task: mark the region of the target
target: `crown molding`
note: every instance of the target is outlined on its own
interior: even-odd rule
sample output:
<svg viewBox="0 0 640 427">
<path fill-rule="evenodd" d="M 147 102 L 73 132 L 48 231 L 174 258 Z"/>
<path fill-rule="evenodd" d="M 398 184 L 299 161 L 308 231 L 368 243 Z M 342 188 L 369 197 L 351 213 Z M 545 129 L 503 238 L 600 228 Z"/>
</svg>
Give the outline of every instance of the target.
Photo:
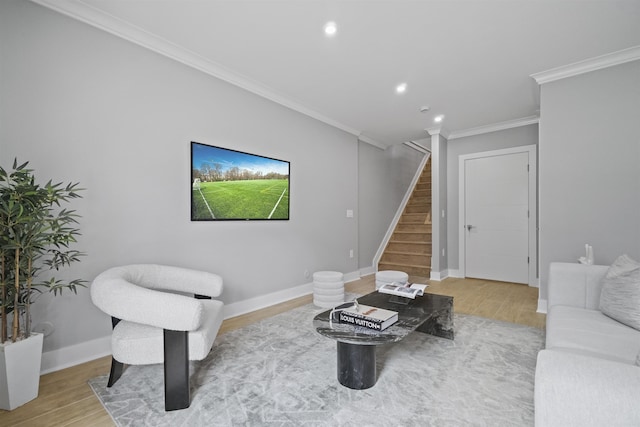
<svg viewBox="0 0 640 427">
<path fill-rule="evenodd" d="M 550 82 L 605 68 L 637 60 L 640 60 L 640 46 L 635 46 L 626 49 L 566 65 L 545 71 L 540 72 L 530 75 L 539 85 Z"/>
<path fill-rule="evenodd" d="M 431 136 L 436 135 L 440 135 L 444 137 L 444 138 L 448 140 L 449 139 L 450 133 L 446 128 L 439 126 L 437 127 L 427 128 L 423 129 Z"/>
<path fill-rule="evenodd" d="M 358 140 L 367 143 L 383 150 L 384 150 L 389 147 L 388 146 L 383 144 L 376 140 L 368 137 L 360 133 L 358 136 Z"/>
<path fill-rule="evenodd" d="M 386 145 L 373 139 L 362 136 L 360 131 L 322 114 L 277 93 L 272 89 L 253 80 L 232 71 L 204 57 L 121 19 L 97 9 L 81 0 L 29 0 L 35 3 L 121 38 L 221 80 L 307 116 L 355 136 L 365 142 L 384 149 Z"/>
<path fill-rule="evenodd" d="M 451 132 L 451 133 L 448 139 L 450 140 L 498 131 L 539 123 L 539 116 L 529 116 L 527 117 L 501 122 L 458 131 Z"/>
</svg>

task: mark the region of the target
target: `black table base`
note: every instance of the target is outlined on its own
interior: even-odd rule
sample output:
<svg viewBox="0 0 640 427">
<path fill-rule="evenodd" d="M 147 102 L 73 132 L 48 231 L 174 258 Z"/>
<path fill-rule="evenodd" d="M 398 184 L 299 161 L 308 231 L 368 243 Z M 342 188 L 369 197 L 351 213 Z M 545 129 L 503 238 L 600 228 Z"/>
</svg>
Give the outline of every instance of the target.
<svg viewBox="0 0 640 427">
<path fill-rule="evenodd" d="M 358 390 L 370 388 L 376 383 L 376 360 L 375 345 L 366 345 L 352 344 L 341 342 L 337 342 L 337 371 L 338 381 L 344 386 L 349 388 Z"/>
<path fill-rule="evenodd" d="M 427 293 L 423 296 L 411 299 L 388 295 L 376 291 L 358 298 L 359 303 L 398 312 L 398 321 L 383 331 L 372 332 L 359 327 L 330 320 L 332 309 L 318 314 L 314 317 L 313 322 L 317 332 L 337 341 L 337 374 L 339 383 L 346 387 L 357 390 L 372 388 L 376 382 L 376 346 L 400 341 L 410 333 L 416 331 L 450 339 L 454 339 L 453 310 L 453 297 Z"/>
</svg>

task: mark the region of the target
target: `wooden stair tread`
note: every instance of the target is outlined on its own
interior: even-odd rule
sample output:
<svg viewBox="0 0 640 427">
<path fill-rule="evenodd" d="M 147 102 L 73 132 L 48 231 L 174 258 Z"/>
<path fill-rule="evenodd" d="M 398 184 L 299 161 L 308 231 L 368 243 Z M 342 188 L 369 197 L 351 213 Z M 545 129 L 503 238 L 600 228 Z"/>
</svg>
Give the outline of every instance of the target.
<svg viewBox="0 0 640 427">
<path fill-rule="evenodd" d="M 423 241 L 412 241 L 394 240 L 389 240 L 389 243 L 393 243 L 410 244 L 419 244 L 426 245 L 431 244 L 431 242 Z"/>
<path fill-rule="evenodd" d="M 401 231 L 396 230 L 395 232 L 394 230 L 394 234 L 432 234 L 432 232 L 431 230 L 417 231 Z"/>
<path fill-rule="evenodd" d="M 430 256 L 433 254 L 429 253 L 416 252 L 398 251 L 393 251 L 387 250 L 383 253 L 388 254 L 407 255 L 415 255 L 426 256 Z"/>
<path fill-rule="evenodd" d="M 430 265 L 424 264 L 412 264 L 408 263 L 390 262 L 383 262 L 379 264 L 389 265 L 393 265 L 407 267 L 412 267 L 421 268 L 430 267 Z"/>
</svg>

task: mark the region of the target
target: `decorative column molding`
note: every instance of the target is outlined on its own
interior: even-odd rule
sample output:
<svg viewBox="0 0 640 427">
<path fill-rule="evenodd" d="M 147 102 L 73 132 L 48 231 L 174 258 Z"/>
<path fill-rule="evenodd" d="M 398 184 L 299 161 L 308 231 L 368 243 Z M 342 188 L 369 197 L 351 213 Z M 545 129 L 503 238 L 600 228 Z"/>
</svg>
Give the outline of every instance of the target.
<svg viewBox="0 0 640 427">
<path fill-rule="evenodd" d="M 440 135 L 446 139 L 448 140 L 450 135 L 450 132 L 445 128 L 441 126 L 436 126 L 438 127 L 426 128 L 425 131 L 429 133 L 429 135 L 433 137 L 435 135 Z"/>
<path fill-rule="evenodd" d="M 432 233 L 431 276 L 431 280 L 442 280 L 448 276 L 446 249 L 447 235 L 446 228 L 447 230 L 446 212 L 447 208 L 447 175 L 446 138 L 447 132 L 441 127 L 425 129 L 431 137 L 432 179 L 432 205 L 431 203 Z"/>
</svg>

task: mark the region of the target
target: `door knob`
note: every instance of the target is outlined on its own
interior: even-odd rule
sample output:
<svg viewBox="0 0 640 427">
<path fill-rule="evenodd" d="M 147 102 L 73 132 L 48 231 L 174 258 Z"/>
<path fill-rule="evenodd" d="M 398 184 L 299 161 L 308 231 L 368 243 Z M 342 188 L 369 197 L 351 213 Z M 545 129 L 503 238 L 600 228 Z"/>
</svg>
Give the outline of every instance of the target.
<svg viewBox="0 0 640 427">
<path fill-rule="evenodd" d="M 473 228 L 475 227 L 472 225 L 466 225 L 467 230 L 470 231 L 471 231 L 472 227 Z"/>
</svg>

